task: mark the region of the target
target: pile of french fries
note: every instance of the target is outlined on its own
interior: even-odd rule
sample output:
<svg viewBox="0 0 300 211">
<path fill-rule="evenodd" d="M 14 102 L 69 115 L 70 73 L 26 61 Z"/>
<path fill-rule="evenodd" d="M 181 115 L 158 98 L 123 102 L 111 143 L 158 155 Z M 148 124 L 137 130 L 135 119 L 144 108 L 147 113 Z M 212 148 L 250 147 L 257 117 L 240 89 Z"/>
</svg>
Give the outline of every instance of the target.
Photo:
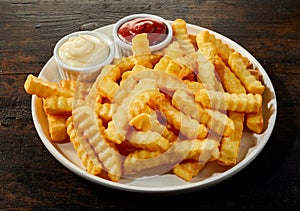
<svg viewBox="0 0 300 211">
<path fill-rule="evenodd" d="M 26 92 L 43 99 L 43 108 L 48 120 L 49 132 L 52 141 L 58 143 L 70 141 L 87 171 L 91 174 L 100 176 L 116 182 L 122 178 L 154 172 L 175 174 L 186 181 L 191 181 L 210 162 L 216 162 L 220 165 L 227 166 L 234 166 L 237 162 L 243 131 L 247 128 L 254 133 L 263 133 L 262 97 L 265 87 L 262 83 L 259 71 L 253 67 L 250 61 L 224 43 L 208 31 L 202 31 L 196 35 L 188 34 L 186 22 L 181 19 L 177 19 L 172 23 L 174 39 L 168 46 L 159 52 L 151 53 L 146 33 L 134 37 L 132 47 L 133 55 L 115 60 L 113 64 L 105 66 L 95 80 L 78 81 L 61 80 L 59 84 L 29 75 L 24 85 Z"/>
</svg>

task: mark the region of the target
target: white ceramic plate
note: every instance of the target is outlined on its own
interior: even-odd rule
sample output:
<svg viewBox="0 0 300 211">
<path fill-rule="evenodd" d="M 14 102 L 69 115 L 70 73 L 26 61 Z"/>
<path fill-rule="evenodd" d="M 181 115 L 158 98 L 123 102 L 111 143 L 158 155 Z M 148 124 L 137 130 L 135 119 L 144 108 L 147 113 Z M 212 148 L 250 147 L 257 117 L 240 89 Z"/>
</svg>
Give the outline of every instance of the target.
<svg viewBox="0 0 300 211">
<path fill-rule="evenodd" d="M 209 187 L 225 180 L 237 173 L 245 167 L 261 152 L 268 140 L 274 127 L 277 113 L 277 105 L 275 93 L 273 86 L 266 72 L 256 59 L 247 51 L 241 46 L 229 39 L 215 32 L 208 30 L 217 37 L 221 39 L 231 47 L 245 56 L 259 69 L 266 87 L 263 97 L 263 113 L 266 124 L 264 133 L 258 135 L 245 131 L 242 138 L 238 164 L 231 168 L 218 166 L 212 162 L 207 165 L 191 182 L 187 182 L 174 175 L 168 174 L 157 176 L 138 179 L 122 179 L 117 183 L 92 175 L 86 172 L 73 148 L 71 143 L 56 144 L 51 142 L 47 126 L 47 120 L 42 109 L 42 100 L 32 95 L 32 114 L 35 127 L 43 143 L 53 156 L 62 164 L 74 173 L 96 184 L 103 185 L 112 188 L 134 192 L 171 193 L 179 193 L 197 190 Z M 43 68 L 38 77 L 51 81 L 58 82 L 60 78 L 53 56 Z M 188 24 L 188 31 L 192 34 L 196 34 L 201 31 L 208 29 L 193 25 Z M 112 37 L 112 31 L 113 25 L 109 25 L 96 30 Z"/>
</svg>

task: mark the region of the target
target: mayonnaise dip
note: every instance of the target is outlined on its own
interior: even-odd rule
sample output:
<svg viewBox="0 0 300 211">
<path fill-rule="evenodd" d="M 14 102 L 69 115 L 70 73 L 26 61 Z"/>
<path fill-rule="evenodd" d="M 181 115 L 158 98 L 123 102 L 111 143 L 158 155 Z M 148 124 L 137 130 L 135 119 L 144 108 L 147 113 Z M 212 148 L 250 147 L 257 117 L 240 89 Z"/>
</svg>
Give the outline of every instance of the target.
<svg viewBox="0 0 300 211">
<path fill-rule="evenodd" d="M 80 68 L 83 67 L 88 67 L 93 66 L 102 62 L 109 56 L 110 50 L 108 44 L 98 37 L 90 35 L 85 34 L 81 34 L 81 35 L 69 38 L 65 43 L 63 43 L 59 49 L 58 54 L 61 60 L 66 64 L 71 66 Z"/>
</svg>

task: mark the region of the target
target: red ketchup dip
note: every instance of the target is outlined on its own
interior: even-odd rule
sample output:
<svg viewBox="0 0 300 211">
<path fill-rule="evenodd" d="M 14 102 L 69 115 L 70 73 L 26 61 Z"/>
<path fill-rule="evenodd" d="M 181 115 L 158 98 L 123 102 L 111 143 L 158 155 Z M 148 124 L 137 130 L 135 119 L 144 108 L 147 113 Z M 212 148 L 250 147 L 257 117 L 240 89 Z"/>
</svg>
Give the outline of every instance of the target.
<svg viewBox="0 0 300 211">
<path fill-rule="evenodd" d="M 150 18 L 135 18 L 124 23 L 119 27 L 118 31 L 118 35 L 120 39 L 126 43 L 131 44 L 132 40 L 132 39 L 135 35 L 143 33 L 147 33 L 148 35 L 149 45 L 152 46 L 157 44 L 161 42 L 166 38 L 168 33 L 168 29 L 166 25 L 164 23 L 154 19 Z"/>
</svg>

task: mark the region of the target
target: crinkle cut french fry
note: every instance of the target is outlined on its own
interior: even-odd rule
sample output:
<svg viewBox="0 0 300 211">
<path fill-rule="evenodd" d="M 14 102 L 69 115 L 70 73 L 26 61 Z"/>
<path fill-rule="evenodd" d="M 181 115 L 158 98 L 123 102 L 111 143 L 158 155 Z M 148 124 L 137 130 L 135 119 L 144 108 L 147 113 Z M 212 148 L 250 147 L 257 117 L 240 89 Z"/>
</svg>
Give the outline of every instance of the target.
<svg viewBox="0 0 300 211">
<path fill-rule="evenodd" d="M 136 150 L 128 155 L 124 160 L 123 169 L 125 175 L 128 174 L 133 174 L 140 171 L 157 166 L 169 162 L 165 159 L 162 159 L 160 155 L 163 153 L 158 151 L 137 150 Z"/>
<path fill-rule="evenodd" d="M 115 82 L 119 81 L 120 77 L 121 77 L 121 73 L 120 68 L 116 65 L 106 65 L 101 71 L 100 75 L 99 76 L 98 75 L 99 79 L 97 78 L 98 82 L 102 78 L 106 76 L 110 78 Z M 98 86 L 97 88 L 99 88 Z M 97 84 L 97 81 L 96 82 Z"/>
<path fill-rule="evenodd" d="M 149 130 L 159 133 L 163 137 L 171 142 L 177 140 L 177 136 L 165 126 L 160 123 L 157 118 L 157 115 L 154 113 L 140 113 L 140 114 L 136 116 L 130 120 L 129 124 L 134 127 L 138 130 L 145 131 L 151 131 Z"/>
<path fill-rule="evenodd" d="M 185 54 L 184 50 L 183 50 L 178 41 L 173 41 L 172 43 L 167 46 L 164 50 L 164 55 L 165 57 L 174 58 L 183 57 Z"/>
<path fill-rule="evenodd" d="M 230 48 L 227 44 L 223 43 L 222 40 L 219 39 L 214 36 L 216 35 L 211 34 L 209 31 L 205 30 L 197 34 L 196 38 L 197 44 L 198 45 L 200 46 L 203 43 L 212 43 L 219 54 L 225 62 L 227 65 L 229 56 L 234 50 Z"/>
<path fill-rule="evenodd" d="M 200 90 L 201 89 L 205 89 L 204 85 L 201 83 L 197 81 L 194 81 L 184 80 L 184 82 L 190 91 L 194 94 Z"/>
<path fill-rule="evenodd" d="M 261 74 L 260 76 L 260 72 L 256 69 L 248 69 L 248 70 L 251 74 L 252 75 L 257 79 L 255 80 L 260 80 Z"/>
<path fill-rule="evenodd" d="M 115 82 L 120 79 L 121 75 L 119 67 L 115 65 L 108 65 L 104 66 L 93 85 L 92 85 L 88 94 L 85 100 L 87 102 L 92 105 L 99 103 L 97 102 L 102 103 L 103 98 L 107 97 L 107 98 L 111 99 L 116 91 L 118 86 L 116 85 L 119 85 Z"/>
<path fill-rule="evenodd" d="M 133 55 L 135 59 L 135 63 L 136 65 L 140 65 L 150 68 L 154 67 L 152 65 L 150 54 L 151 54 L 151 52 L 149 47 L 149 43 L 146 32 L 135 36 L 132 40 L 132 47 Z"/>
<path fill-rule="evenodd" d="M 134 73 L 140 72 L 143 71 L 149 70 L 151 71 L 152 69 L 147 68 L 141 65 L 135 65 L 131 71 L 127 71 L 122 74 L 122 82 L 121 80 L 120 84 L 126 79 Z"/>
<path fill-rule="evenodd" d="M 80 92 L 85 95 L 87 95 L 89 93 L 91 86 L 92 88 L 92 83 L 84 82 L 80 81 L 68 80 L 60 80 L 59 85 L 59 86 L 63 88 L 71 91 L 75 93 L 76 92 L 77 92 L 76 95 Z M 78 98 L 77 95 L 76 97 Z"/>
<path fill-rule="evenodd" d="M 195 50 L 194 46 L 191 41 L 188 33 L 187 30 L 186 22 L 182 19 L 178 18 L 180 19 L 177 19 L 172 23 L 173 33 L 176 39 L 180 44 L 180 45 L 187 53 L 194 52 Z"/>
<path fill-rule="evenodd" d="M 195 100 L 203 105 L 204 107 L 218 109 L 227 110 L 239 112 L 252 113 L 256 113 L 261 109 L 262 103 L 262 97 L 259 93 L 254 95 L 250 93 L 251 94 L 230 94 L 226 92 L 225 93 L 216 91 L 210 90 L 201 89 L 195 96 Z"/>
<path fill-rule="evenodd" d="M 202 169 L 206 166 L 204 165 L 206 164 L 200 163 L 197 161 L 184 161 L 180 163 L 175 165 L 175 166 L 172 170 L 174 174 L 188 182 L 190 182 L 200 171 Z"/>
<path fill-rule="evenodd" d="M 149 99 L 153 94 L 153 93 L 157 91 L 158 90 L 147 90 L 141 93 L 132 100 L 129 105 L 129 117 L 130 119 L 136 116 L 141 113 L 152 113 L 153 111 L 147 104 L 147 103 Z"/>
<path fill-rule="evenodd" d="M 202 83 L 205 87 L 207 89 L 220 91 L 223 90 L 221 83 L 218 80 L 215 74 L 215 68 L 213 64 L 199 51 L 198 51 L 196 56 L 198 64 L 198 71 L 197 73 L 198 81 Z"/>
<path fill-rule="evenodd" d="M 75 109 L 73 113 L 74 124 L 77 124 L 78 130 L 82 132 L 84 137 L 86 137 L 91 145 L 94 149 L 98 156 L 98 157 L 102 164 L 104 168 L 108 173 L 109 178 L 113 181 L 117 181 L 120 179 L 122 172 L 122 160 L 121 156 L 113 144 L 108 142 L 102 134 L 104 129 L 100 120 L 97 116 L 92 107 L 88 106 L 82 106 Z"/>
<path fill-rule="evenodd" d="M 237 52 L 232 52 L 234 53 L 230 54 L 228 62 L 230 66 L 232 71 L 237 75 L 249 93 L 258 94 L 262 94 L 264 91 L 265 90 L 265 86 L 260 81 L 255 78 L 247 68 L 247 64 L 244 63 L 242 55 Z"/>
<path fill-rule="evenodd" d="M 95 111 L 99 117 L 103 120 L 107 122 L 111 121 L 112 119 L 113 104 L 107 103 L 102 103 L 104 104 L 97 103 L 96 108 L 95 106 Z"/>
<path fill-rule="evenodd" d="M 192 72 L 192 70 L 182 63 L 176 61 L 169 57 L 165 56 L 154 66 L 154 70 L 158 70 L 166 72 L 180 79 L 181 79 L 187 75 Z"/>
<path fill-rule="evenodd" d="M 234 125 L 231 119 L 227 117 L 228 116 L 216 110 L 206 109 L 208 108 L 203 108 L 200 104 L 196 103 L 193 96 L 191 96 L 186 92 L 182 90 L 178 90 L 174 92 L 172 99 L 172 103 L 175 107 L 198 121 L 217 133 L 224 136 L 229 136 L 234 130 Z"/>
<path fill-rule="evenodd" d="M 57 83 L 48 81 L 45 80 L 34 76 L 35 75 L 29 74 L 24 84 L 25 91 L 29 94 L 34 94 L 38 97 L 42 98 L 46 98 L 51 96 L 53 95 L 67 97 L 72 97 L 74 93 L 71 91 L 63 88 L 58 85 Z"/>
<path fill-rule="evenodd" d="M 236 93 L 234 94 L 242 93 L 246 93 L 246 91 L 244 87 L 241 82 L 236 76 L 230 69 L 230 68 L 226 66 L 221 57 L 217 56 L 216 55 L 215 62 L 215 69 L 223 85 L 225 90 L 230 93 Z"/>
<path fill-rule="evenodd" d="M 170 61 L 171 61 L 171 57 L 165 56 L 162 58 L 161 58 L 159 62 L 154 66 L 154 70 L 159 70 L 164 71 L 167 67 Z"/>
<path fill-rule="evenodd" d="M 149 131 L 153 128 L 152 127 L 151 115 L 146 113 L 142 113 L 137 115 L 130 120 L 129 124 L 134 127 L 138 130 L 145 131 Z"/>
<path fill-rule="evenodd" d="M 60 80 L 60 81 L 59 85 L 64 88 L 69 90 L 75 92 L 77 84 L 77 81 L 73 80 Z"/>
<path fill-rule="evenodd" d="M 104 131 L 105 137 L 113 143 L 118 144 L 120 144 L 125 141 L 125 139 L 126 133 L 125 135 L 121 134 L 119 130 L 117 128 L 115 123 L 113 122 L 115 121 L 110 121 L 109 123 L 108 121 L 108 125 L 107 127 Z"/>
<path fill-rule="evenodd" d="M 264 121 L 263 120 L 262 111 L 257 112 L 259 113 L 250 114 L 246 114 L 246 116 L 245 116 L 247 128 L 253 132 L 259 134 L 263 132 Z"/>
<path fill-rule="evenodd" d="M 216 54 L 217 56 L 217 51 L 212 43 L 208 42 L 206 43 L 199 43 L 198 46 L 198 51 L 199 51 L 212 63 L 214 63 L 215 59 Z"/>
<path fill-rule="evenodd" d="M 74 128 L 72 115 L 67 119 L 66 123 L 67 127 L 67 132 L 69 136 L 74 149 L 77 153 L 77 154 L 83 165 L 86 168 L 87 172 L 91 173 L 92 175 L 96 175 L 100 174 L 102 170 L 102 166 L 100 162 L 98 160 L 94 154 L 94 157 L 97 162 L 95 162 L 91 159 L 82 146 L 80 142 L 80 138 L 84 138 L 81 136 L 77 135 L 77 134 Z"/>
<path fill-rule="evenodd" d="M 47 97 L 44 101 L 44 108 L 45 112 L 49 114 L 56 115 L 71 116 L 72 114 L 72 104 L 73 98 L 66 98 L 66 97 L 51 95 L 53 96 Z"/>
<path fill-rule="evenodd" d="M 208 131 L 204 125 L 199 123 L 197 120 L 191 118 L 191 117 L 186 115 L 182 112 L 178 110 L 174 107 L 171 104 L 165 97 L 162 93 L 159 93 L 155 94 L 150 98 L 148 103 L 151 108 L 161 110 L 159 111 L 163 112 L 169 122 L 178 130 L 184 135 L 189 138 L 197 138 L 202 139 L 206 137 Z M 193 130 L 189 129 L 193 127 Z"/>
<path fill-rule="evenodd" d="M 135 74 L 132 75 L 132 76 L 136 82 L 137 81 L 148 78 L 149 79 L 156 81 L 157 87 L 167 93 L 171 93 L 178 89 L 187 89 L 187 88 L 183 81 L 178 79 L 178 78 L 173 75 L 167 73 L 163 71 L 155 70 L 151 70 L 153 71 L 147 71 L 139 72 Z"/>
<path fill-rule="evenodd" d="M 119 139 L 114 140 L 107 136 L 107 138 L 116 143 L 121 143 L 124 141 L 129 128 L 129 122 L 132 117 L 137 114 L 145 108 L 146 102 L 138 97 L 142 96 L 148 99 L 148 93 L 154 91 L 158 90 L 156 86 L 156 81 L 150 78 L 145 78 L 138 81 L 138 83 L 132 78 L 134 77 L 129 77 L 120 87 L 121 92 L 114 98 L 114 103 L 119 106 L 116 106 L 116 111 L 113 111 L 112 122 L 108 124 L 108 128 L 105 130 L 107 135 L 113 131 L 118 132 L 118 135 L 114 135 Z M 139 99 L 140 100 L 134 103 L 135 99 Z M 131 104 L 136 105 L 138 106 L 131 106 Z"/>
<path fill-rule="evenodd" d="M 176 163 L 180 162 L 186 158 L 188 154 L 195 146 L 200 146 L 194 143 L 202 141 L 194 139 L 195 140 L 187 140 L 177 141 L 170 147 L 168 151 L 162 153 L 158 151 L 138 150 L 131 153 L 125 158 L 124 163 L 124 174 L 134 174 L 141 171 L 156 167 L 161 166 L 165 164 L 169 164 L 171 169 Z M 202 161 L 202 163 L 206 163 L 210 158 L 212 154 L 207 154 L 199 157 L 207 159 Z M 211 150 L 207 150 L 207 152 Z"/>
<path fill-rule="evenodd" d="M 51 139 L 54 142 L 62 142 L 66 141 L 67 137 L 68 137 L 67 133 L 66 122 L 66 118 L 62 116 L 56 115 L 46 114 L 47 116 L 48 123 L 48 127 Z"/>
<path fill-rule="evenodd" d="M 145 149 L 151 151 L 161 151 L 163 152 L 167 150 L 170 146 L 170 145 L 169 141 L 160 135 L 159 133 L 151 131 L 132 131 L 127 138 L 128 141 L 134 146 L 138 148 Z"/>
<path fill-rule="evenodd" d="M 135 58 L 132 56 L 128 57 L 123 57 L 116 61 L 115 64 L 120 70 L 121 75 L 122 74 L 127 71 L 131 70 L 135 65 Z"/>
<path fill-rule="evenodd" d="M 193 144 L 189 152 L 185 158 L 187 160 L 193 160 L 197 161 L 204 162 L 212 160 L 215 160 L 219 158 L 219 148 L 218 150 L 219 144 L 220 143 L 212 139 L 207 138 L 203 140 L 196 140 L 198 139 L 193 140 L 189 140 L 193 142 Z"/>
<path fill-rule="evenodd" d="M 235 126 L 235 130 L 233 134 L 229 137 L 223 138 L 221 141 L 220 152 L 220 156 L 217 162 L 221 165 L 230 166 L 235 165 L 237 161 L 239 151 L 240 147 L 241 138 L 242 138 L 244 119 L 245 113 L 229 112 L 229 116 L 234 122 Z"/>
<path fill-rule="evenodd" d="M 132 70 L 132 69 L 136 64 L 136 59 L 141 55 L 134 55 L 136 56 L 123 57 L 117 60 L 113 63 L 120 69 L 120 73 L 123 74 L 124 72 Z M 150 55 L 152 66 L 154 66 L 163 56 L 160 54 L 152 54 Z M 142 54 L 141 56 L 143 56 Z"/>
<path fill-rule="evenodd" d="M 182 70 L 179 78 L 181 79 L 189 75 L 189 74 L 196 73 L 197 67 L 197 62 L 196 55 L 197 57 L 197 52 L 192 52 L 194 53 L 190 53 L 182 57 L 174 58 L 173 61 L 175 61 L 182 66 Z"/>
<path fill-rule="evenodd" d="M 101 94 L 103 97 L 107 97 L 111 102 L 112 100 L 116 94 L 119 88 L 119 85 L 110 78 L 105 76 L 101 81 L 99 87 L 100 87 L 99 90 Z"/>
</svg>

